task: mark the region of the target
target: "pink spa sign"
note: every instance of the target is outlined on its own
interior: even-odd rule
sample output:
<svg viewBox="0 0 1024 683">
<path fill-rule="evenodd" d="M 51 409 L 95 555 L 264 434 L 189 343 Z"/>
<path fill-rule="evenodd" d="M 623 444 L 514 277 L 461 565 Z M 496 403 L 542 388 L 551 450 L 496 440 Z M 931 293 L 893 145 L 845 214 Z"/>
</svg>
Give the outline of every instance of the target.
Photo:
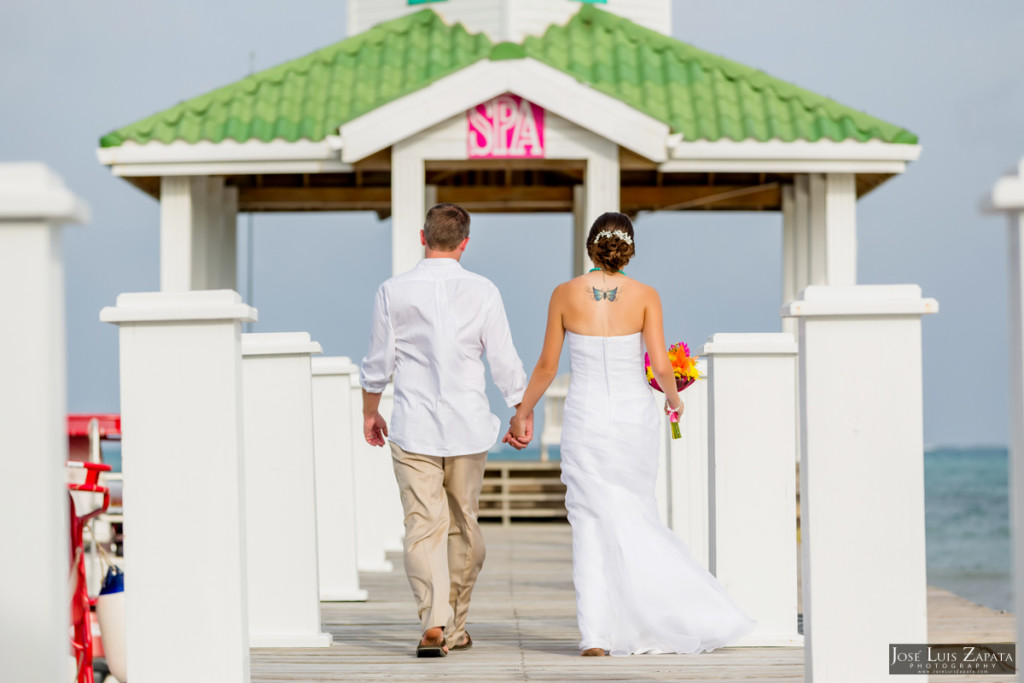
<svg viewBox="0 0 1024 683">
<path fill-rule="evenodd" d="M 467 112 L 468 133 L 467 138 L 468 158 L 543 158 L 545 154 L 545 113 L 543 109 L 514 94 L 508 93 L 476 106 Z"/>
</svg>

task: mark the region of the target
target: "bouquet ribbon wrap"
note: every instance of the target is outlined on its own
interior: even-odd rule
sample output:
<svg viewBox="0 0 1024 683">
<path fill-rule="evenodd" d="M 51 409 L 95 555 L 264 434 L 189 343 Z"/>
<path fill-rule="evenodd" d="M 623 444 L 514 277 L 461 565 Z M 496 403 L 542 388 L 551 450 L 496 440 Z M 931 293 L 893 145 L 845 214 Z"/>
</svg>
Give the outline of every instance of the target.
<svg viewBox="0 0 1024 683">
<path fill-rule="evenodd" d="M 678 411 L 672 410 L 669 412 L 669 416 L 671 431 L 671 435 L 673 439 L 677 439 L 681 438 L 681 434 L 679 424 L 679 416 Z"/>
</svg>

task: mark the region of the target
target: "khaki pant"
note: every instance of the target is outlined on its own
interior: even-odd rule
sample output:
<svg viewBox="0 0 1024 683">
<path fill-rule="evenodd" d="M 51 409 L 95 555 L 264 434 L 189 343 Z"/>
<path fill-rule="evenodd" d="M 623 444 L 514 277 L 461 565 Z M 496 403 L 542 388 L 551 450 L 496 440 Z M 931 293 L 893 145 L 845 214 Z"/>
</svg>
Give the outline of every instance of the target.
<svg viewBox="0 0 1024 683">
<path fill-rule="evenodd" d="M 485 558 L 484 540 L 478 522 L 479 499 L 487 453 L 443 457 L 409 453 L 391 441 L 394 468 L 404 510 L 404 564 L 417 604 L 423 630 L 443 626 L 449 647 L 463 639 L 471 593 Z"/>
</svg>

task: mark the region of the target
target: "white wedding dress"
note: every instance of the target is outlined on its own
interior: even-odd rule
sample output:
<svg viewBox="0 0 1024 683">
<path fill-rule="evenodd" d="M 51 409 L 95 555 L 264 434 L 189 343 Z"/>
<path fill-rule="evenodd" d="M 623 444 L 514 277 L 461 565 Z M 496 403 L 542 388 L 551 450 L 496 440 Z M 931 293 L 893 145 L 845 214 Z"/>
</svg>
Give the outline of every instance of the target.
<svg viewBox="0 0 1024 683">
<path fill-rule="evenodd" d="M 655 496 L 660 438 L 664 438 L 659 413 L 661 407 L 648 386 L 644 372 L 644 351 L 641 333 L 611 337 L 589 336 L 567 332 L 572 374 L 565 405 L 561 446 L 561 479 L 567 485 L 566 504 L 573 535 L 573 569 L 581 649 L 600 647 L 615 655 L 642 653 L 694 653 L 721 648 L 753 630 L 757 623 L 742 612 L 714 576 L 694 559 L 687 545 L 660 521 Z"/>
</svg>

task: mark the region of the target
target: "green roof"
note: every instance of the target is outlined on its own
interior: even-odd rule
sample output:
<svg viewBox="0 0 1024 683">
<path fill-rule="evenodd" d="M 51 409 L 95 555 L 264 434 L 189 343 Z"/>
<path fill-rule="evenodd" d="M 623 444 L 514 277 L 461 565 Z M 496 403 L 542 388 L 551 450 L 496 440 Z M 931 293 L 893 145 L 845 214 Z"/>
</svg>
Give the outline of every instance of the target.
<svg viewBox="0 0 1024 683">
<path fill-rule="evenodd" d="M 685 140 L 759 140 L 880 140 L 893 143 L 917 143 L 917 136 L 908 131 L 742 64 L 714 55 L 591 6 L 585 6 L 563 27 L 551 26 L 542 37 L 528 37 L 524 43 L 526 55 L 554 67 L 668 125 Z"/>
<path fill-rule="evenodd" d="M 178 139 L 188 142 L 234 140 L 241 142 L 253 139 L 268 142 L 275 139 L 321 141 L 328 135 L 336 134 L 341 124 L 410 93 L 489 56 L 493 43 L 483 34 L 469 34 L 461 24 L 447 26 L 433 10 L 423 10 L 377 26 L 365 32 L 195 98 L 103 136 L 100 141 L 102 147 L 115 147 L 130 139 L 141 144 L 152 141 L 168 143 Z"/>
<path fill-rule="evenodd" d="M 461 24 L 447 25 L 429 8 L 385 23 L 343 41 L 187 101 L 101 137 L 101 147 L 115 147 L 128 140 L 146 142 L 249 140 L 322 140 L 345 123 L 483 59 L 504 60 L 532 57 L 667 124 L 686 140 L 877 140 L 896 143 L 916 143 L 918 137 L 906 130 L 743 65 L 709 53 L 586 4 L 565 26 L 551 26 L 542 37 L 528 37 L 522 44 L 493 43 L 483 34 L 470 34 Z"/>
</svg>

